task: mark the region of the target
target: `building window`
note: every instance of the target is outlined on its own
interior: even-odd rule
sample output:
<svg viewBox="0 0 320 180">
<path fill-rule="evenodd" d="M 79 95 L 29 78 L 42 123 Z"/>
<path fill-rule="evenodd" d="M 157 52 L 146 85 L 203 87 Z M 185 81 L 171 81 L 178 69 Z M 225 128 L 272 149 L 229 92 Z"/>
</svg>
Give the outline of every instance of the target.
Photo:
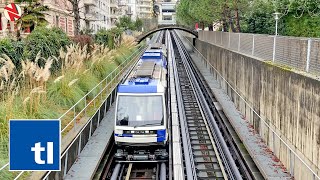
<svg viewBox="0 0 320 180">
<path fill-rule="evenodd" d="M 0 12 L 0 30 L 2 30 L 2 14 Z"/>
<path fill-rule="evenodd" d="M 89 6 L 85 6 L 85 12 L 86 14 L 89 13 Z"/>
<path fill-rule="evenodd" d="M 58 28 L 59 26 L 59 16 L 54 17 L 56 18 L 55 23 Z"/>
<path fill-rule="evenodd" d="M 68 20 L 69 19 L 65 18 L 65 31 L 67 34 L 68 30 Z"/>
</svg>

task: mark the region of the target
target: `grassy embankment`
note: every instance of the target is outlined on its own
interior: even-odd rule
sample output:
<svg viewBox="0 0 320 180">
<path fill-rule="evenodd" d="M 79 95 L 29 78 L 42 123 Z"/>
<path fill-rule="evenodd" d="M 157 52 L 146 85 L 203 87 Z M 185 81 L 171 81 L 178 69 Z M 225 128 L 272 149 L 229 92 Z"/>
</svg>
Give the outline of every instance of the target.
<svg viewBox="0 0 320 180">
<path fill-rule="evenodd" d="M 72 44 L 68 46 L 66 51 L 60 50 L 60 57 L 51 57 L 47 59 L 41 57 L 40 52 L 33 61 L 25 60 L 21 61 L 21 67 L 19 71 L 8 56 L 4 55 L 0 58 L 0 80 L 2 79 L 0 87 L 0 167 L 8 162 L 8 119 L 57 119 L 94 87 L 119 65 L 133 52 L 137 49 L 134 44 L 132 37 L 124 36 L 122 44 L 117 48 L 113 50 L 95 44 L 92 52 L 88 54 L 86 46 L 82 48 Z M 0 172 L 0 179 L 10 179 L 19 173 L 9 172 L 7 168 Z M 51 66 L 55 61 L 61 63 L 61 67 L 59 71 L 52 76 Z M 62 120 L 62 128 L 66 126 L 73 118 L 73 111 Z M 92 115 L 95 110 L 91 105 L 87 112 L 87 116 Z M 96 96 L 99 90 L 96 90 L 91 93 L 87 101 Z M 84 104 L 75 109 L 79 110 L 83 108 Z M 44 66 L 39 66 L 41 60 Z"/>
</svg>

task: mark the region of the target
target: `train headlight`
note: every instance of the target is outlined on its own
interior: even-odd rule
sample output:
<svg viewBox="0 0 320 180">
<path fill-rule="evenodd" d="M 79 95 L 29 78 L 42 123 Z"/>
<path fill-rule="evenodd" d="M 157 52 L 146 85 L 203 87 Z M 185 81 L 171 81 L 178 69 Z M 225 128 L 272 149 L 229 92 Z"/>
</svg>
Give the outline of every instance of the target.
<svg viewBox="0 0 320 180">
<path fill-rule="evenodd" d="M 131 131 L 132 135 L 134 132 L 135 131 Z"/>
</svg>

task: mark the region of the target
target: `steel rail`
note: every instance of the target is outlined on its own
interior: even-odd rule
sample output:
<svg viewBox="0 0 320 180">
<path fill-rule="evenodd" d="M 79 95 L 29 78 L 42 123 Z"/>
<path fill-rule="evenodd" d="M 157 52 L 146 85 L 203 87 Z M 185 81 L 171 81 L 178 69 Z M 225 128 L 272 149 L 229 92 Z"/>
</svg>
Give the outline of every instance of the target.
<svg viewBox="0 0 320 180">
<path fill-rule="evenodd" d="M 228 179 L 224 172 L 224 168 L 220 160 L 219 153 L 216 147 L 212 137 L 203 112 L 200 107 L 200 103 L 196 94 L 188 73 L 182 62 L 181 58 L 177 59 L 180 69 L 179 80 L 181 77 L 184 83 L 180 84 L 184 91 L 183 95 L 189 112 L 187 113 L 188 117 L 188 128 L 195 133 L 192 138 L 192 142 L 193 148 L 199 147 L 199 149 L 194 149 L 194 156 L 196 157 L 197 171 L 197 175 L 200 178 L 221 178 Z M 179 56 L 181 56 L 181 52 L 178 47 L 176 49 L 178 52 Z M 177 42 L 177 38 L 173 33 L 173 36 Z M 215 159 L 216 157 L 218 161 L 218 164 Z M 216 173 L 221 171 L 221 174 Z M 179 46 L 177 43 L 176 46 Z"/>
<path fill-rule="evenodd" d="M 176 91 L 177 97 L 178 110 L 181 127 L 181 133 L 183 150 L 184 158 L 185 162 L 186 174 L 188 180 L 195 179 L 197 179 L 195 166 L 194 163 L 192 152 L 192 146 L 191 148 L 190 138 L 187 136 L 189 135 L 186 123 L 186 118 L 184 108 L 183 101 L 181 93 L 180 82 L 178 76 L 178 72 L 176 63 L 173 63 L 173 68 L 175 84 Z M 174 57 L 176 57 L 176 55 L 173 51 Z"/>
<path fill-rule="evenodd" d="M 193 71 L 189 63 L 188 62 L 187 57 L 185 54 L 187 53 L 186 50 L 182 50 L 185 48 L 183 44 L 179 38 L 176 32 L 174 32 L 175 35 L 179 44 L 178 48 L 180 48 L 181 55 L 183 56 L 182 60 L 183 60 L 187 70 L 190 74 L 192 78 L 191 79 L 193 82 L 196 88 L 194 89 L 201 98 L 200 97 L 202 107 L 205 109 L 205 113 L 209 120 L 211 126 L 213 126 L 212 132 L 214 136 L 216 139 L 217 144 L 221 152 L 220 153 L 223 159 L 227 159 L 227 161 L 224 161 L 225 165 L 226 168 L 228 172 L 229 178 L 236 179 L 242 179 L 242 177 L 236 164 L 223 137 L 217 124 L 212 114 L 209 106 L 205 99 L 205 96 L 202 94 L 205 93 L 201 89 L 198 81 L 195 76 Z M 232 172 L 229 171 L 230 169 Z"/>
<path fill-rule="evenodd" d="M 239 145 L 235 142 L 237 138 L 238 137 L 233 137 L 231 131 L 234 132 L 234 129 L 228 125 L 228 120 L 225 116 L 222 110 L 218 110 L 215 104 L 217 101 L 213 94 L 212 93 L 210 88 L 203 77 L 200 72 L 196 67 L 191 57 L 186 48 L 183 48 L 183 52 L 184 51 L 191 68 L 193 71 L 196 78 L 197 79 L 203 83 L 199 83 L 201 91 L 207 93 L 204 93 L 205 99 L 209 106 L 211 111 L 216 119 L 217 124 L 228 146 L 234 160 L 238 167 L 240 172 L 244 179 L 248 179 L 249 180 L 254 179 L 255 175 L 253 174 L 252 169 L 248 165 L 252 163 L 255 164 L 253 160 L 247 159 L 245 161 L 245 159 L 240 149 Z M 181 40 L 182 39 L 180 35 L 177 33 Z"/>
</svg>

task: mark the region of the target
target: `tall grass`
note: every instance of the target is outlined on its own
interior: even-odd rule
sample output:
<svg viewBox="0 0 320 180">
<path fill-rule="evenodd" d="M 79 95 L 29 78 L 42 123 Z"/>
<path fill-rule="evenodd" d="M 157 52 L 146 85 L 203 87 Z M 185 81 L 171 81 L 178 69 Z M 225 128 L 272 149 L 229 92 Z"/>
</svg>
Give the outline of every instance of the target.
<svg viewBox="0 0 320 180">
<path fill-rule="evenodd" d="M 118 49 L 110 50 L 105 45 L 93 45 L 91 53 L 87 52 L 87 47 L 71 44 L 65 48 L 61 48 L 59 52 L 59 57 L 55 57 L 43 58 L 41 50 L 31 60 L 27 59 L 21 60 L 21 68 L 16 68 L 11 59 L 5 55 L 0 55 L 0 166 L 7 162 L 7 155 L 6 146 L 8 142 L 8 119 L 52 119 L 59 118 L 63 113 L 77 102 L 111 72 L 117 68 L 118 64 L 122 62 L 134 48 L 133 39 L 123 36 L 123 43 Z M 52 70 L 52 66 L 55 62 L 61 64 L 60 71 L 53 75 Z M 100 87 L 90 93 L 88 101 L 99 93 Z M 0 173 L 0 179 L 12 179 L 9 175 Z M 75 108 L 78 111 L 85 106 L 81 104 Z M 69 117 L 70 120 L 74 117 Z"/>
</svg>

